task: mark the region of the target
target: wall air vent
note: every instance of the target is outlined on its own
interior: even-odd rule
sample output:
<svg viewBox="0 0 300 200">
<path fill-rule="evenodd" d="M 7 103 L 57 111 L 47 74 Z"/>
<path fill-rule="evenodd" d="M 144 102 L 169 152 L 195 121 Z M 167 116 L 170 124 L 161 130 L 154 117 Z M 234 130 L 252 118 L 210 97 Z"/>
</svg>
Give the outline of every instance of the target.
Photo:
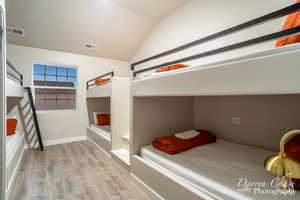
<svg viewBox="0 0 300 200">
<path fill-rule="evenodd" d="M 99 46 L 94 44 L 88 43 L 86 43 L 85 45 L 85 49 L 86 48 L 93 50 L 97 49 L 98 47 Z"/>
<path fill-rule="evenodd" d="M 9 27 L 9 25 L 6 30 L 7 32 L 7 34 L 11 34 L 20 36 L 24 36 L 24 29 L 17 28 L 13 27 Z"/>
</svg>

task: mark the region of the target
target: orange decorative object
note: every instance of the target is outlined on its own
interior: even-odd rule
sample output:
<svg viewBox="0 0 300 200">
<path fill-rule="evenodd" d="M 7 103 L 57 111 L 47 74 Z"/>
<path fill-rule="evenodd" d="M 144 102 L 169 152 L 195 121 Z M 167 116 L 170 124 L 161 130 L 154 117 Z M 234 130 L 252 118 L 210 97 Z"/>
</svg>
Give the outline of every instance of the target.
<svg viewBox="0 0 300 200">
<path fill-rule="evenodd" d="M 8 137 L 10 135 L 14 135 L 16 133 L 17 119 L 13 118 L 9 119 L 7 119 L 7 133 Z"/>
<path fill-rule="evenodd" d="M 110 114 L 97 114 L 97 117 L 96 115 L 97 119 L 98 125 L 103 126 L 110 125 Z"/>
<path fill-rule="evenodd" d="M 212 133 L 208 131 L 202 130 L 195 130 L 200 133 L 199 135 L 193 138 L 189 139 L 184 139 L 178 138 L 174 136 L 170 136 L 162 137 L 154 139 L 152 143 L 153 147 L 154 147 L 159 150 L 172 155 L 173 154 L 179 153 L 193 148 L 202 145 L 214 142 L 216 142 L 216 136 Z"/>
<path fill-rule="evenodd" d="M 174 70 L 182 68 L 188 67 L 188 65 L 182 64 L 177 64 L 173 65 L 161 68 L 155 70 L 155 72 L 163 72 L 167 71 Z"/>
<path fill-rule="evenodd" d="M 299 11 L 288 15 L 286 20 L 283 26 L 282 30 L 285 30 L 299 26 L 300 26 L 300 11 Z M 291 36 L 279 39 L 277 41 L 275 46 L 277 47 L 300 42 L 300 34 L 296 34 Z M 297 2 L 295 3 L 300 3 L 300 0 L 294 0 Z"/>
<path fill-rule="evenodd" d="M 100 78 L 102 79 L 98 79 L 94 82 L 99 84 L 96 84 L 96 86 L 104 85 L 109 83 L 112 82 L 108 79 L 106 79 Z M 101 82 L 102 81 L 104 82 Z M 98 83 L 99 82 L 101 83 Z"/>
<path fill-rule="evenodd" d="M 286 143 L 284 148 L 285 150 L 286 155 L 298 162 L 300 163 L 300 135 L 297 135 L 292 138 Z M 299 190 L 300 188 L 300 179 L 292 179 L 292 180 L 294 183 L 294 187 Z"/>
<path fill-rule="evenodd" d="M 297 160 L 300 164 L 300 134 L 298 135 L 297 135 L 292 138 L 286 143 L 284 148 L 286 155 L 295 160 L 296 162 Z"/>
</svg>

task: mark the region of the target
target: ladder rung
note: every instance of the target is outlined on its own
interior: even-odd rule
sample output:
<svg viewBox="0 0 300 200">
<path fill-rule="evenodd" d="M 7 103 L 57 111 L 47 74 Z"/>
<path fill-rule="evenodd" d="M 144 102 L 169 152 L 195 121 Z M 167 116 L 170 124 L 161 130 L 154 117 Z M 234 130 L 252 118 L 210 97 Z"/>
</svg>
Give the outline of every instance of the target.
<svg viewBox="0 0 300 200">
<path fill-rule="evenodd" d="M 25 123 L 25 127 L 29 127 L 28 126 L 32 120 L 33 119 L 32 115 L 28 120 L 26 124 Z"/>
<path fill-rule="evenodd" d="M 36 138 L 33 143 L 33 148 L 35 148 L 39 145 L 36 144 L 38 144 L 38 140 Z"/>
<path fill-rule="evenodd" d="M 35 137 L 35 133 L 34 131 L 30 139 L 29 138 L 29 143 L 30 145 Z"/>
<path fill-rule="evenodd" d="M 32 125 L 29 130 L 30 131 L 27 131 L 28 136 L 34 127 L 34 124 L 32 124 Z"/>
<path fill-rule="evenodd" d="M 22 108 L 23 111 L 29 104 L 28 100 Z"/>
<path fill-rule="evenodd" d="M 30 113 L 30 109 L 28 109 L 28 110 L 23 116 L 23 118 L 26 118 Z"/>
<path fill-rule="evenodd" d="M 26 90 L 28 95 L 27 95 L 28 97 L 30 108 L 32 111 L 32 115 L 30 119 L 31 120 L 33 120 L 33 123 L 35 127 L 35 133 L 37 140 L 35 140 L 35 143 L 39 142 L 38 143 L 38 145 L 41 151 L 43 151 L 43 143 L 40 131 L 38 120 L 34 103 L 34 101 L 31 88 L 29 87 L 25 87 Z M 27 122 L 26 127 L 28 126 L 29 122 Z"/>
</svg>

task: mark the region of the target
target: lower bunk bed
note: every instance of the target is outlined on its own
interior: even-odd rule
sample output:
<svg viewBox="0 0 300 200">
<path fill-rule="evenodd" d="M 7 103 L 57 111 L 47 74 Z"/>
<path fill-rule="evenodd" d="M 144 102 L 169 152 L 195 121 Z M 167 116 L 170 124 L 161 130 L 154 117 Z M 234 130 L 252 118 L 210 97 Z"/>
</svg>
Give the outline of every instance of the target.
<svg viewBox="0 0 300 200">
<path fill-rule="evenodd" d="M 97 124 L 91 124 L 91 125 L 87 127 L 87 136 L 104 150 L 107 152 L 110 152 L 111 148 L 111 129 L 109 125 L 105 126 L 95 125 Z"/>
<path fill-rule="evenodd" d="M 264 169 L 264 159 L 277 153 L 275 152 L 255 147 L 229 142 L 218 138 L 217 142 L 197 147 L 187 151 L 173 155 L 167 154 L 156 149 L 152 145 L 146 146 L 141 148 L 140 155 L 133 156 L 132 161 L 132 171 L 134 176 L 151 188 L 158 199 L 170 199 L 174 200 L 187 199 L 191 200 L 198 199 L 228 200 L 235 199 L 239 200 L 262 199 L 300 199 L 300 193 L 292 190 L 281 193 L 274 185 L 276 182 L 276 176 Z M 256 184 L 264 184 L 262 185 L 254 185 Z"/>
</svg>

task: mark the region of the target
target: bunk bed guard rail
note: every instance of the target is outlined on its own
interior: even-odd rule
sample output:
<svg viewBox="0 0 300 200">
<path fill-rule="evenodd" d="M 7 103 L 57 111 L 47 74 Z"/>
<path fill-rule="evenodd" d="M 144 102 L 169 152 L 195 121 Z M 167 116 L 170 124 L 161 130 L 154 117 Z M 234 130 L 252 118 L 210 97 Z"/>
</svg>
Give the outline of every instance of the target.
<svg viewBox="0 0 300 200">
<path fill-rule="evenodd" d="M 22 87 L 23 85 L 23 76 L 15 67 L 8 59 L 6 62 L 6 63 L 9 69 L 11 69 L 11 72 L 7 70 L 7 74 L 12 78 L 19 82 Z"/>
<path fill-rule="evenodd" d="M 136 70 L 135 67 L 140 64 L 159 58 L 176 53 L 181 51 L 198 45 L 215 39 L 218 39 L 227 35 L 245 30 L 263 23 L 280 18 L 292 13 L 296 12 L 300 10 L 300 3 L 295 3 L 295 4 L 260 17 L 227 29 L 205 37 L 191 42 L 178 47 L 174 48 L 139 61 L 131 64 L 131 70 L 133 71 L 133 75 L 136 76 L 137 74 L 152 70 L 159 68 L 193 60 L 230 51 L 233 50 L 250 46 L 265 42 L 300 33 L 300 26 L 293 28 L 266 35 L 245 41 L 231 45 L 208 51 L 202 53 L 187 57 L 179 59 L 166 63 L 154 66 L 139 70 Z"/>
<path fill-rule="evenodd" d="M 92 79 L 86 82 L 86 86 L 87 90 L 91 87 L 92 87 L 103 82 L 105 82 L 111 80 L 111 79 L 114 75 L 114 72 L 112 71 L 108 73 L 107 73 Z M 98 79 L 102 79 L 100 78 L 104 78 L 105 79 L 101 81 L 97 81 Z M 108 78 L 105 78 L 106 77 Z"/>
</svg>

